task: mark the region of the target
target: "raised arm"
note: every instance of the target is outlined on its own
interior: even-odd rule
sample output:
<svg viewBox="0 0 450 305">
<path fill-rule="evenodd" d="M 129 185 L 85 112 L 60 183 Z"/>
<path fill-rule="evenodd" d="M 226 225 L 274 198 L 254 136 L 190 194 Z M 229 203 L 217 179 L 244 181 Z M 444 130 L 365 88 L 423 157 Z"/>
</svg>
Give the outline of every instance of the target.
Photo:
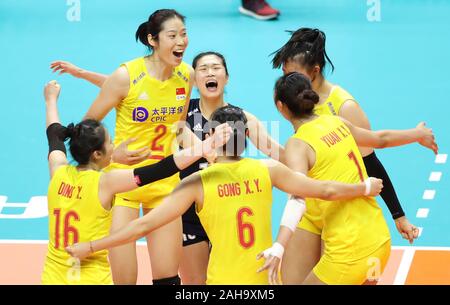
<svg viewBox="0 0 450 305">
<path fill-rule="evenodd" d="M 382 148 L 400 146 L 417 142 L 422 145 L 432 150 L 437 155 L 438 148 L 432 130 L 426 127 L 424 122 L 419 123 L 415 128 L 407 130 L 387 130 L 373 131 L 361 128 L 355 126 L 345 119 L 342 119 L 355 139 L 356 143 L 360 146 L 379 148 Z"/>
<path fill-rule="evenodd" d="M 64 142 L 64 127 L 61 126 L 58 113 L 57 102 L 61 88 L 57 82 L 53 80 L 46 84 L 44 90 L 44 94 L 46 106 L 46 131 L 49 147 L 48 161 L 50 176 L 52 177 L 57 168 L 68 163 L 66 153 Z"/>
<path fill-rule="evenodd" d="M 284 165 L 278 162 L 271 160 L 264 160 L 267 162 L 271 162 L 268 165 L 273 185 L 286 193 L 305 198 L 317 198 L 330 201 L 342 200 L 365 196 L 377 196 L 381 190 L 382 186 L 382 182 L 380 179 L 370 178 L 365 182 L 354 184 L 350 184 L 333 181 L 324 181 L 312 179 L 300 174 L 294 172 Z"/>
<path fill-rule="evenodd" d="M 97 86 L 98 87 L 102 87 L 103 84 L 108 77 L 108 75 L 86 70 L 78 67 L 70 62 L 59 60 L 57 60 L 51 63 L 50 67 L 53 71 L 51 72 L 58 72 L 59 70 L 59 75 L 66 73 L 70 74 L 74 77 L 83 79 Z"/>
<path fill-rule="evenodd" d="M 245 112 L 248 120 L 247 124 L 249 132 L 249 137 L 252 143 L 262 152 L 273 159 L 281 162 L 285 164 L 285 148 L 281 145 L 274 139 L 270 135 L 267 131 L 266 127 L 252 114 L 248 112 Z"/>
<path fill-rule="evenodd" d="M 126 226 L 120 230 L 104 238 L 90 242 L 81 243 L 66 247 L 66 251 L 74 257 L 82 259 L 91 254 L 98 251 L 114 247 L 134 241 L 146 235 L 152 231 L 172 221 L 183 214 L 189 208 L 192 203 L 200 200 L 203 196 L 203 190 L 199 174 L 194 174 L 189 177 L 182 180 L 180 184 L 175 188 L 173 192 L 164 199 L 163 203 L 149 213 L 142 217 L 131 222 Z"/>
<path fill-rule="evenodd" d="M 269 169 L 273 185 L 282 190 L 299 197 L 290 197 L 285 207 L 280 224 L 280 228 L 277 237 L 276 241 L 271 248 L 269 248 L 258 254 L 257 259 L 265 258 L 264 264 L 258 271 L 268 270 L 269 284 L 279 284 L 278 274 L 279 265 L 285 249 L 299 221 L 306 210 L 306 206 L 302 198 L 320 198 L 326 200 L 332 200 L 347 199 L 367 195 L 376 195 L 381 191 L 382 185 L 381 180 L 372 178 L 368 179 L 365 183 L 355 184 L 345 184 L 332 181 L 321 181 L 308 178 L 304 175 L 314 164 L 315 160 L 315 156 L 301 140 L 291 138 L 286 145 L 286 161 L 295 171 L 295 172 L 279 162 L 272 160 L 264 160 Z"/>
<path fill-rule="evenodd" d="M 217 127 L 213 136 L 199 142 L 195 145 L 177 152 L 170 156 L 165 158 L 157 163 L 139 168 L 127 170 L 114 170 L 109 172 L 103 173 L 100 179 L 100 198 L 102 201 L 109 202 L 115 194 L 132 190 L 136 188 L 153 182 L 162 179 L 169 177 L 186 168 L 202 157 L 209 155 L 217 148 L 222 146 L 229 140 L 231 133 L 231 129 L 229 125 L 225 123 Z"/>
</svg>

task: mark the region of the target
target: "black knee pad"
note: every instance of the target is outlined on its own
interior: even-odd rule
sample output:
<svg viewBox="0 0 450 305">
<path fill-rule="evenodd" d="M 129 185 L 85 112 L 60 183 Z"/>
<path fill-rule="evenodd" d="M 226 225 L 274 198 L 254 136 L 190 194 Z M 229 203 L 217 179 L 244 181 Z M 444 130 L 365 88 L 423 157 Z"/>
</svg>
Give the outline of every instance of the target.
<svg viewBox="0 0 450 305">
<path fill-rule="evenodd" d="M 166 278 L 158 279 L 153 279 L 153 285 L 180 285 L 181 283 L 180 277 L 177 275 L 175 276 Z"/>
</svg>

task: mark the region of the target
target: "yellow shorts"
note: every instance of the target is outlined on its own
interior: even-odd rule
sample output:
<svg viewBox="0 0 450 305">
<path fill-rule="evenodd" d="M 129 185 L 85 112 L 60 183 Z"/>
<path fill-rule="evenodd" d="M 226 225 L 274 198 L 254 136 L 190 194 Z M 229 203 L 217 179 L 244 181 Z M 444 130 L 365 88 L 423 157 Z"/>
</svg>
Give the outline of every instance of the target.
<svg viewBox="0 0 450 305">
<path fill-rule="evenodd" d="M 322 229 L 323 226 L 321 217 L 316 217 L 306 212 L 302 217 L 302 218 L 299 223 L 298 222 L 297 228 L 302 229 L 317 235 L 321 235 Z"/>
<path fill-rule="evenodd" d="M 390 240 L 380 246 L 377 250 L 367 257 L 355 261 L 347 262 L 336 262 L 330 255 L 324 254 L 318 263 L 313 269 L 314 274 L 323 282 L 330 285 L 334 284 L 361 285 L 367 280 L 378 280 L 380 277 L 386 265 L 390 255 L 391 249 L 391 243 Z"/>
<path fill-rule="evenodd" d="M 160 205 L 165 197 L 170 194 L 180 181 L 178 173 L 170 177 L 160 180 L 154 182 L 148 185 L 141 187 L 129 192 L 117 194 L 114 200 L 114 206 L 123 206 L 132 208 L 139 209 L 142 203 L 142 207 L 148 209 L 152 209 Z"/>
<path fill-rule="evenodd" d="M 91 264 L 87 266 L 76 264 L 74 259 L 74 263 L 72 267 L 60 264 L 52 260 L 47 257 L 44 267 L 44 270 L 41 277 L 41 283 L 44 285 L 59 285 L 63 284 L 74 285 L 112 285 L 113 283 L 109 263 L 105 257 L 105 261 L 100 264 Z"/>
</svg>

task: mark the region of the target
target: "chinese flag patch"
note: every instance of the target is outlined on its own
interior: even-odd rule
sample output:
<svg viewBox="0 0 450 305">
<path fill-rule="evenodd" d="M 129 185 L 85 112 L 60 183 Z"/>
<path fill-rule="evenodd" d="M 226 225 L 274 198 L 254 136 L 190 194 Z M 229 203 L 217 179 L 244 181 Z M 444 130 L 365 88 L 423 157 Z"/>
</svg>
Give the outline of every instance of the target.
<svg viewBox="0 0 450 305">
<path fill-rule="evenodd" d="M 185 93 L 185 89 L 184 87 L 182 88 L 176 88 L 176 95 L 183 95 L 187 94 Z"/>
</svg>

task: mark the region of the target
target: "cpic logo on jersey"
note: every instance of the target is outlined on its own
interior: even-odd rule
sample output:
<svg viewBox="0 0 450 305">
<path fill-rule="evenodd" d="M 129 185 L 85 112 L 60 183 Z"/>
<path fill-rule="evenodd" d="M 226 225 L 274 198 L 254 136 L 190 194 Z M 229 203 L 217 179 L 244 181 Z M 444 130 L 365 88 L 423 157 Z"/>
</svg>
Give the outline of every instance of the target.
<svg viewBox="0 0 450 305">
<path fill-rule="evenodd" d="M 146 108 L 142 107 L 137 107 L 133 109 L 132 117 L 133 121 L 138 122 L 143 122 L 147 120 L 149 115 L 149 114 Z"/>
</svg>

